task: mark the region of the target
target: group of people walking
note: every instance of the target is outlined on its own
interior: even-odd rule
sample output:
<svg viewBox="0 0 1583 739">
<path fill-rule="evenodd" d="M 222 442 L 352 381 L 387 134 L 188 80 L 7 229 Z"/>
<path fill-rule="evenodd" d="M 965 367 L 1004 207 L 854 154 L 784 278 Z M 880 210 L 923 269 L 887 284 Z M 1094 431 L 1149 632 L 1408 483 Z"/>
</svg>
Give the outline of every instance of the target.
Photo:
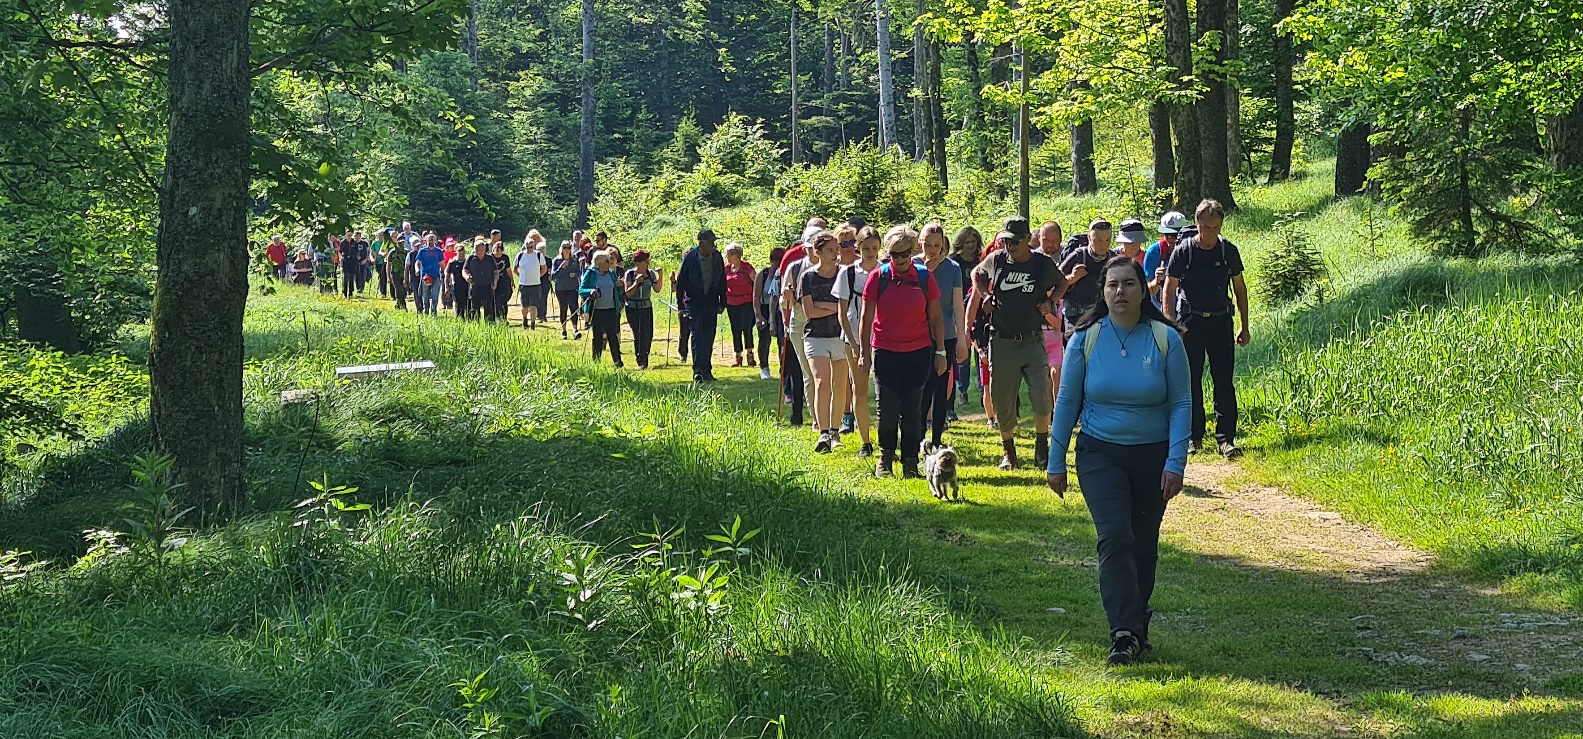
<svg viewBox="0 0 1583 739">
<path fill-rule="evenodd" d="M 1092 221 L 1086 232 L 1064 240 L 1059 223 L 1046 221 L 1035 233 L 1024 218 L 1008 218 L 989 244 L 970 226 L 948 241 L 942 225 L 894 226 L 882 235 L 857 219 L 833 229 L 813 218 L 798 243 L 770 254 L 770 264 L 757 272 L 752 292 L 754 320 L 760 325 L 760 363 L 767 361 L 769 341 L 780 341 L 785 394 L 794 427 L 811 418 L 818 453 L 831 452 L 855 429 L 860 438 L 859 456 L 874 455 L 868 397 L 872 379 L 879 414 L 877 476 L 891 476 L 898 460 L 904 477 L 918 477 L 920 456 L 940 444 L 957 405 L 965 405 L 976 374 L 987 419 L 1002 438 L 1001 470 L 1019 468 L 1016 434 L 1025 412 L 1034 427 L 1034 464 L 1046 472 L 1049 487 L 1063 497 L 1067 487 L 1066 453 L 1076 433 L 1075 459 L 1098 539 L 1101 598 L 1111 627 L 1111 664 L 1130 664 L 1151 647 L 1148 637 L 1161 522 L 1168 501 L 1181 491 L 1188 454 L 1200 451 L 1207 431 L 1202 379 L 1206 364 L 1213 378 L 1216 449 L 1227 458 L 1236 458 L 1237 405 L 1233 381 L 1235 348 L 1249 342 L 1249 306 L 1240 253 L 1220 232 L 1225 211 L 1217 201 L 1205 200 L 1190 221 L 1179 211 L 1163 215 L 1155 241 L 1139 219 Z M 701 246 L 689 259 L 709 253 Z"/>
<path fill-rule="evenodd" d="M 1212 374 L 1215 448 L 1228 459 L 1238 456 L 1235 348 L 1249 343 L 1249 306 L 1240 253 L 1221 233 L 1224 211 L 1218 201 L 1204 200 L 1192 215 L 1166 213 L 1152 239 L 1142 221 L 1097 219 L 1069 239 L 1055 220 L 1033 229 L 1025 218 L 1010 217 L 988 243 L 977 229 L 965 226 L 949 239 L 942 224 L 895 225 L 882 233 L 856 217 L 833 228 L 822 218 L 811 218 L 796 243 L 772 249 L 757 269 L 735 242 L 719 249 L 715 232 L 702 229 L 670 282 L 681 336 L 677 351 L 698 384 L 712 382 L 717 326 L 726 315 L 736 366 L 756 367 L 765 381 L 776 363 L 793 427 L 811 422 L 817 454 L 834 452 L 855 432 L 859 457 L 876 457 L 875 476 L 921 477 L 920 457 L 943 443 L 958 406 L 971 404 L 975 378 L 987 421 L 1002 438 L 1001 470 L 1020 467 L 1016 433 L 1026 416 L 1035 430 L 1033 461 L 1059 496 L 1068 490 L 1066 451 L 1075 441 L 1075 464 L 1098 536 L 1100 593 L 1111 630 L 1111 664 L 1129 664 L 1150 648 L 1149 627 L 1161 524 L 1167 502 L 1181 491 L 1188 456 L 1201 450 L 1208 430 L 1203 395 L 1203 371 Z M 592 356 L 623 366 L 622 318 L 627 320 L 637 367 L 648 368 L 654 339 L 654 303 L 666 291 L 665 274 L 641 248 L 627 261 L 602 231 L 589 241 L 580 231 L 549 256 L 541 233 L 531 230 L 511 256 L 497 231 L 463 244 L 403 225 L 379 230 L 371 243 L 354 231 L 334 241 L 328 261 L 301 249 L 291 261 L 279 236 L 265 250 L 276 277 L 309 284 L 322 274 L 319 261 L 338 266 L 342 295 L 361 295 L 376 275 L 378 291 L 404 309 L 410 291 L 420 312 L 435 314 L 443 304 L 461 317 L 502 321 L 513 292 L 520 298 L 522 326 L 532 328 L 548 316 L 549 295 L 557 300 L 562 339 L 592 332 Z M 878 429 L 870 409 L 870 391 L 876 395 Z"/>
</svg>

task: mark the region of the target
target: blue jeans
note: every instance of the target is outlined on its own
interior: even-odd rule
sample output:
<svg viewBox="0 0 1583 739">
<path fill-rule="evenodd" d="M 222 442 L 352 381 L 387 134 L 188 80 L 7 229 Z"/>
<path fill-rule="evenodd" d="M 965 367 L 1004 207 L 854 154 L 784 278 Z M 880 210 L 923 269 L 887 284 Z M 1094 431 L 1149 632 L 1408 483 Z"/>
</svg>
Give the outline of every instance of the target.
<svg viewBox="0 0 1583 739">
<path fill-rule="evenodd" d="M 439 304 L 440 284 L 438 280 L 431 284 L 426 284 L 420 279 L 416 296 L 417 305 L 419 313 L 426 313 L 436 316 Z"/>
</svg>

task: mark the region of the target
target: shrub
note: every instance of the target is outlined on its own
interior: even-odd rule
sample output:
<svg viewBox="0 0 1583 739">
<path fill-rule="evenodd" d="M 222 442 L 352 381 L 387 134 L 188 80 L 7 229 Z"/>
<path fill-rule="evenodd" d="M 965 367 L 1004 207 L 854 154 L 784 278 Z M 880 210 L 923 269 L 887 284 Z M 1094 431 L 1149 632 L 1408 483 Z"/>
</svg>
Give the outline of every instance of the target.
<svg viewBox="0 0 1583 739">
<path fill-rule="evenodd" d="M 886 224 L 910 221 L 940 202 L 942 195 L 932 173 L 926 166 L 899 159 L 866 141 L 838 150 L 825 165 L 788 170 L 781 183 L 781 195 L 804 212 L 837 219 L 857 215 L 874 224 Z"/>
<path fill-rule="evenodd" d="M 694 173 L 705 172 L 721 178 L 740 178 L 749 187 L 771 187 L 781 169 L 781 157 L 785 152 L 769 140 L 761 122 L 751 121 L 740 114 L 730 113 L 709 135 L 705 136 L 698 148 L 699 163 Z"/>
<path fill-rule="evenodd" d="M 1288 302 L 1304 296 L 1311 288 L 1328 283 L 1329 273 L 1323 259 L 1301 224 L 1302 213 L 1281 214 L 1275 226 L 1278 244 L 1262 263 L 1259 284 L 1260 295 L 1271 302 Z"/>
</svg>

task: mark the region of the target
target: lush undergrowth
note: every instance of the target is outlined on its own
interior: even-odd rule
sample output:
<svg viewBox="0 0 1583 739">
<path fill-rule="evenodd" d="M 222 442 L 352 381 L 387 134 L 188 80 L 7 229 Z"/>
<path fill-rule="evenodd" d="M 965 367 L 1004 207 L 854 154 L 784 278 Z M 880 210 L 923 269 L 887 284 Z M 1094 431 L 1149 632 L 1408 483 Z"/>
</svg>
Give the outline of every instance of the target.
<svg viewBox="0 0 1583 739">
<path fill-rule="evenodd" d="M 1336 203 L 1331 195 L 1332 161 L 1313 164 L 1295 180 L 1272 187 L 1246 186 L 1237 193 L 1242 210 L 1228 219 L 1227 234 L 1242 248 L 1254 296 L 1254 342 L 1239 358 L 1239 384 L 1254 466 L 1262 476 L 1382 527 L 1392 535 L 1443 554 L 1455 566 L 1555 597 L 1575 610 L 1583 605 L 1583 497 L 1570 477 L 1583 444 L 1583 331 L 1576 319 L 1583 268 L 1575 254 L 1500 255 L 1479 260 L 1445 259 L 1424 254 L 1402 220 L 1362 197 Z M 622 235 L 632 244 L 686 243 L 699 225 L 712 225 L 722 238 L 747 243 L 750 261 L 793 232 L 807 215 L 795 197 L 764 197 L 742 207 L 668 214 Z M 1329 272 L 1295 303 L 1269 304 L 1257 291 L 1273 251 L 1296 237 L 1313 245 Z M 1093 197 L 1035 197 L 1032 209 L 1035 222 L 1054 218 L 1071 234 L 1098 215 L 1116 219 L 1130 215 L 1132 198 L 1114 188 Z M 949 232 L 969 223 L 990 234 L 1014 206 L 1004 201 L 966 202 L 957 194 L 928 210 L 945 219 Z"/>
<path fill-rule="evenodd" d="M 33 483 L 10 488 L 3 546 L 35 550 L 55 564 L 10 582 L 0 600 L 0 735 L 9 737 L 194 736 L 775 736 L 1061 736 L 1075 733 L 1070 709 L 1045 678 L 1051 652 L 1028 653 L 1006 638 L 980 633 L 901 573 L 873 531 L 893 524 L 777 451 L 771 426 L 737 418 L 713 396 L 668 394 L 567 357 L 518 333 L 320 303 L 305 294 L 255 300 L 249 312 L 246 388 L 252 516 L 174 548 L 162 545 L 179 525 L 151 494 L 105 495 L 130 483 L 126 460 L 148 440 L 136 422 L 82 451 L 9 472 Z M 348 383 L 333 380 L 337 364 L 433 358 L 439 371 Z M 282 407 L 277 395 L 286 388 L 319 390 L 318 401 Z M 77 531 L 101 526 L 128 534 L 95 533 L 91 550 Z"/>
</svg>

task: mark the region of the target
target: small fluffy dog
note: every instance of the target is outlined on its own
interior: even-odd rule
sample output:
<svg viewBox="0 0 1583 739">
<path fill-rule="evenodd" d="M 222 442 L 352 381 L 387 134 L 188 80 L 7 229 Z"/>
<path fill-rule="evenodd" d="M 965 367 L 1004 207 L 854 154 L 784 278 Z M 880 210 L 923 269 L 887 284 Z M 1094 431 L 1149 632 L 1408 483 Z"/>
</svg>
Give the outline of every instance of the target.
<svg viewBox="0 0 1583 739">
<path fill-rule="evenodd" d="M 925 475 L 932 493 L 939 500 L 960 500 L 960 488 L 957 475 L 958 467 L 958 456 L 953 447 L 946 445 L 932 446 L 924 441 L 922 452 L 925 458 Z"/>
</svg>

